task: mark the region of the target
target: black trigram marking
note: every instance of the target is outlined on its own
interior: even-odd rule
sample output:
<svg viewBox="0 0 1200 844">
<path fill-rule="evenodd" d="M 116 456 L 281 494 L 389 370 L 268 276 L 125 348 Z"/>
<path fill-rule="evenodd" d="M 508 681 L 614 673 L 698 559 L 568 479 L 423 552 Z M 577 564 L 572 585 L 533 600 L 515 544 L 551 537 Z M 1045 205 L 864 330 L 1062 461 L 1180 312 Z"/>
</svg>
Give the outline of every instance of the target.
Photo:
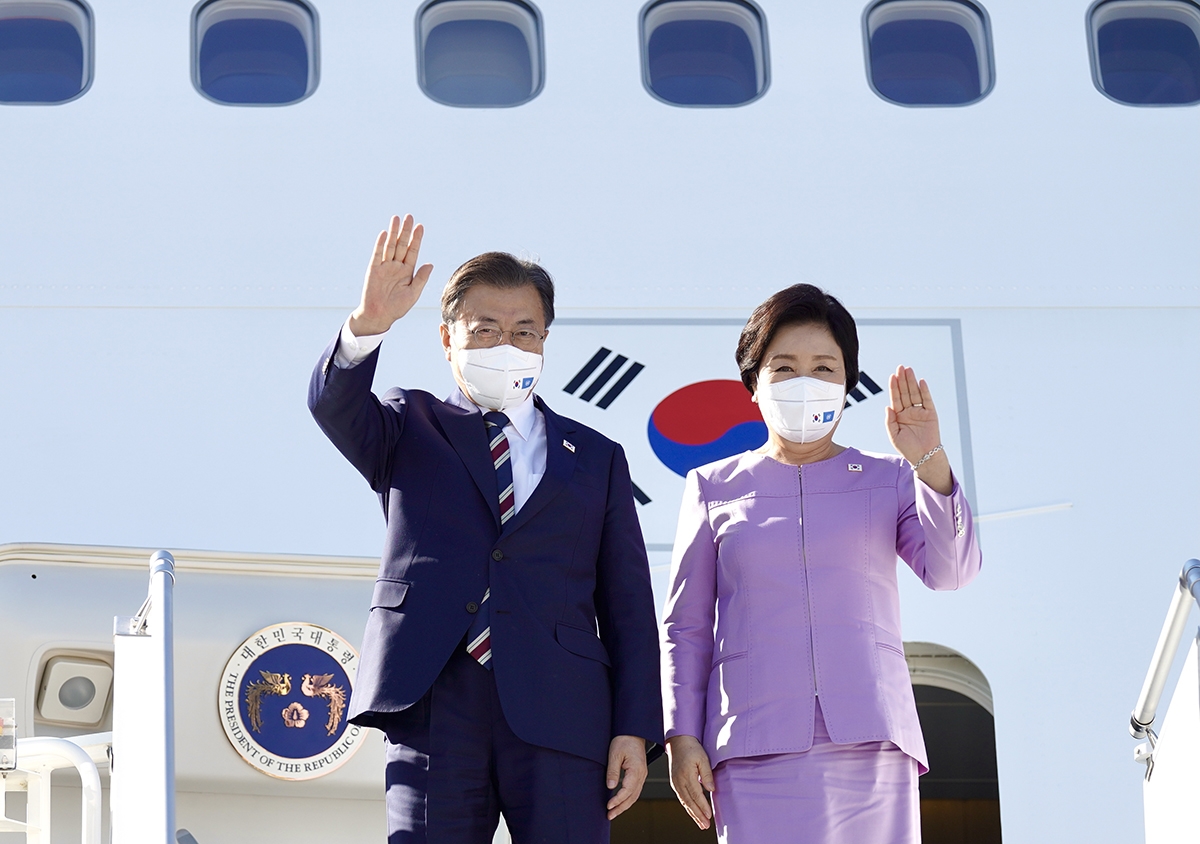
<svg viewBox="0 0 1200 844">
<path fill-rule="evenodd" d="M 864 372 L 860 372 L 858 384 L 854 388 L 849 391 L 844 407 L 849 407 L 851 403 L 850 399 L 853 399 L 855 403 L 860 403 L 867 400 L 872 395 L 877 395 L 882 392 L 882 388 Z M 866 388 L 870 395 L 864 394 L 860 387 Z"/>
<path fill-rule="evenodd" d="M 651 502 L 650 498 L 635 482 L 632 486 L 633 495 L 636 501 L 641 505 L 645 505 Z"/>
<path fill-rule="evenodd" d="M 602 347 L 584 365 L 564 388 L 565 392 L 574 395 L 603 363 L 608 362 L 603 370 L 588 385 L 578 397 L 589 403 L 623 369 L 623 373 L 595 404 L 600 408 L 607 409 L 612 403 L 644 369 L 644 365 L 635 361 L 630 363 L 629 358 Z"/>
</svg>

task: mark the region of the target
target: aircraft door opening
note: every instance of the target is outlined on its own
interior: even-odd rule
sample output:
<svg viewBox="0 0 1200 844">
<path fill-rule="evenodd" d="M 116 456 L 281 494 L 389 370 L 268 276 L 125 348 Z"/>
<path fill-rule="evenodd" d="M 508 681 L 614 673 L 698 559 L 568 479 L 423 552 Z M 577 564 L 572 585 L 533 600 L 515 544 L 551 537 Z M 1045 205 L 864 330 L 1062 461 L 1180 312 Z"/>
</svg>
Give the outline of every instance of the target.
<svg viewBox="0 0 1200 844">
<path fill-rule="evenodd" d="M 1000 810 L 995 735 L 991 689 L 985 676 L 969 659 L 944 646 L 921 642 L 903 643 L 929 760 L 929 772 L 920 779 L 922 844 L 999 844 L 1001 840 Z"/>
</svg>

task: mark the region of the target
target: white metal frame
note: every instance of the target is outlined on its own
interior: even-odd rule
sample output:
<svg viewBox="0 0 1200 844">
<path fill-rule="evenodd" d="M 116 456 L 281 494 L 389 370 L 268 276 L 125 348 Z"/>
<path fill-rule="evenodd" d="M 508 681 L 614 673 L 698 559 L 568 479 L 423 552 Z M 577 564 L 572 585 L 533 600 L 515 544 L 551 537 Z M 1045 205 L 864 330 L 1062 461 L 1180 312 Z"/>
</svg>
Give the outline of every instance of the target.
<svg viewBox="0 0 1200 844">
<path fill-rule="evenodd" d="M 102 814 L 101 784 L 96 763 L 106 764 L 112 734 L 99 734 L 72 738 L 31 737 L 17 740 L 17 770 L 5 775 L 0 792 L 0 832 L 24 832 L 27 844 L 48 844 L 52 841 L 51 778 L 55 770 L 74 767 L 78 772 L 82 783 L 81 812 L 81 844 L 101 844 Z M 26 791 L 27 796 L 26 822 L 11 820 L 5 813 L 5 794 L 10 791 Z"/>
<path fill-rule="evenodd" d="M 1193 601 L 1200 602 L 1200 560 L 1191 559 L 1184 566 L 1172 595 L 1172 599 L 1141 691 L 1131 716 L 1130 731 L 1134 738 L 1144 738 L 1155 720 L 1156 712 L 1171 666 L 1184 632 Z"/>
<path fill-rule="evenodd" d="M 175 835 L 175 761 L 173 636 L 174 559 L 167 551 L 159 551 L 151 557 L 149 595 L 134 617 L 116 617 L 114 624 L 114 646 L 115 668 L 113 714 L 113 750 L 110 800 L 113 842 L 172 841 Z"/>
<path fill-rule="evenodd" d="M 1193 603 L 1200 603 L 1200 560 L 1190 558 L 1182 569 L 1139 696 L 1130 718 L 1129 733 L 1136 739 L 1149 740 L 1135 748 L 1134 760 L 1147 766 L 1145 776 L 1148 781 L 1153 773 L 1154 753 L 1157 737 L 1152 727 L 1155 721 L 1158 707 L 1171 667 L 1184 633 Z"/>
</svg>

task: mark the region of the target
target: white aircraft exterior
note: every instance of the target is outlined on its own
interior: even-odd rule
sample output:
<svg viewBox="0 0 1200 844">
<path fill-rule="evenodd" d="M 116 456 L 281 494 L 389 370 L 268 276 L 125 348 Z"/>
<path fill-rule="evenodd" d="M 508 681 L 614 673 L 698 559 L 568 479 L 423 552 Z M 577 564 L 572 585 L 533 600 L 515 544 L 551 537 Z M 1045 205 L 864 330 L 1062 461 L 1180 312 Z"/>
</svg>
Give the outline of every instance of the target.
<svg viewBox="0 0 1200 844">
<path fill-rule="evenodd" d="M 147 554 L 157 547 L 175 552 L 178 822 L 200 841 L 273 841 L 382 839 L 383 762 L 377 733 L 336 773 L 304 782 L 281 781 L 245 765 L 223 733 L 217 702 L 220 671 L 243 642 L 274 623 L 307 621 L 358 645 L 384 530 L 375 496 L 321 434 L 305 409 L 306 383 L 320 353 L 356 303 L 373 239 L 392 213 L 412 212 L 427 228 L 421 257 L 436 265 L 429 291 L 383 343 L 376 382 L 448 394 L 454 386 L 436 338 L 440 285 L 465 258 L 494 248 L 539 260 L 556 278 L 557 307 L 538 393 L 554 408 L 622 442 L 629 456 L 660 610 L 683 479 L 658 456 L 646 433 L 656 406 L 676 390 L 707 380 L 737 380 L 732 348 L 750 310 L 776 289 L 803 280 L 827 288 L 859 319 L 863 370 L 880 384 L 902 363 L 930 381 L 952 462 L 979 518 L 984 570 L 964 591 L 934 594 L 900 570 L 906 642 L 935 644 L 974 663 L 990 688 L 1004 841 L 1128 842 L 1143 836 L 1141 776 L 1126 727 L 1179 567 L 1200 548 L 1200 414 L 1199 110 L 1185 105 L 1137 108 L 1099 90 L 1087 3 L 985 0 L 984 96 L 961 107 L 904 107 L 872 88 L 865 2 L 756 2 L 764 36 L 757 96 L 739 107 L 682 108 L 654 96 L 645 81 L 643 0 L 538 0 L 535 95 L 513 108 L 451 107 L 422 90 L 422 16 L 441 3 L 315 0 L 306 96 L 289 106 L 237 108 L 202 95 L 194 72 L 198 8 L 189 0 L 145 4 L 90 0 L 90 85 L 63 105 L 0 104 L 0 332 L 6 351 L 0 382 L 0 697 L 14 697 L 22 736 L 101 732 L 51 723 L 37 709 L 47 661 L 57 654 L 112 654 L 112 616 L 132 614 L 144 596 Z M 839 442 L 885 452 L 884 398 L 867 390 L 845 410 Z M 602 348 L 627 359 L 590 398 L 564 388 Z M 606 408 L 597 404 L 636 363 L 642 366 Z M 76 797 L 65 803 L 55 840 L 75 823 Z"/>
</svg>

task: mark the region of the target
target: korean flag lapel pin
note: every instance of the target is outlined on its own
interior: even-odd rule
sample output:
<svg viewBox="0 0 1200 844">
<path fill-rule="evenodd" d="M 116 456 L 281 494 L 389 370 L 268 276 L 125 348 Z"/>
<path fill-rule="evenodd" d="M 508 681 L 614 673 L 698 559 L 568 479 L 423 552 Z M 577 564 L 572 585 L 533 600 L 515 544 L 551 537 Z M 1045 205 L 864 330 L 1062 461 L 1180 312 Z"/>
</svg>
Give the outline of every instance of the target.
<svg viewBox="0 0 1200 844">
<path fill-rule="evenodd" d="M 848 471 L 861 473 L 863 470 L 862 464 L 858 463 L 848 463 Z"/>
<path fill-rule="evenodd" d="M 563 447 L 569 451 L 574 454 L 576 450 L 575 446 L 570 442 L 568 440 L 564 439 L 562 443 Z"/>
</svg>

